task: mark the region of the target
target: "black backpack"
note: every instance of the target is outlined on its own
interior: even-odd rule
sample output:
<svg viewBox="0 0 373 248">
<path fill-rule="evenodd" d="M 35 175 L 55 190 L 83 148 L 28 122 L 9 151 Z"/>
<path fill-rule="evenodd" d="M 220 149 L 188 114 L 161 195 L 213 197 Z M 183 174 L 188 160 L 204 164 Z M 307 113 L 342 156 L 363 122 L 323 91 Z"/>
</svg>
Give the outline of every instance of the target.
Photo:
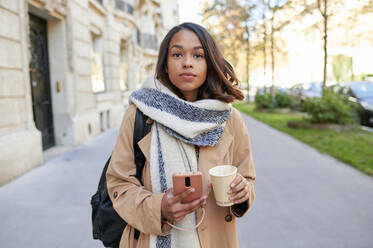
<svg viewBox="0 0 373 248">
<path fill-rule="evenodd" d="M 101 240 L 105 247 L 119 247 L 120 238 L 127 223 L 118 215 L 114 209 L 107 190 L 106 179 L 106 174 L 107 168 L 110 162 L 111 156 L 110 156 L 106 163 L 101 175 L 97 191 L 91 198 L 92 214 L 93 238 Z M 150 130 L 151 125 L 146 123 L 147 118 L 141 111 L 137 109 L 135 118 L 133 142 L 135 162 L 136 166 L 136 177 L 141 183 L 143 186 L 142 177 L 142 171 L 146 160 L 141 150 L 137 144 Z M 135 230 L 135 238 L 138 239 L 139 235 L 139 231 Z"/>
</svg>

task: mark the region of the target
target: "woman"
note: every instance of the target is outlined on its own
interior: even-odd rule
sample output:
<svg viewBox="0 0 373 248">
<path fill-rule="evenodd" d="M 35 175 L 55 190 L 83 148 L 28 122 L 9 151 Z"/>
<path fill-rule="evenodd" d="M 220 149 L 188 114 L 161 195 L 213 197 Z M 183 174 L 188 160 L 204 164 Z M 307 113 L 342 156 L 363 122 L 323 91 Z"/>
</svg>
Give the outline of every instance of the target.
<svg viewBox="0 0 373 248">
<path fill-rule="evenodd" d="M 223 58 L 210 34 L 201 26 L 191 23 L 184 23 L 170 30 L 161 43 L 156 70 L 155 80 L 148 81 L 149 86 L 145 86 L 131 94 L 130 106 L 124 117 L 118 138 L 107 173 L 107 187 L 115 209 L 128 224 L 123 232 L 120 244 L 120 248 L 129 247 L 147 248 L 158 247 L 201 247 L 205 248 L 238 247 L 235 217 L 242 217 L 254 201 L 254 187 L 255 173 L 248 135 L 239 112 L 231 107 L 230 102 L 243 99 L 243 94 L 237 87 L 238 81 L 231 65 Z M 231 199 L 235 204 L 230 207 L 220 207 L 216 205 L 213 194 L 209 194 L 210 182 L 208 170 L 215 165 L 230 164 L 237 167 L 238 173 L 231 185 L 230 194 Z M 136 107 L 149 117 L 147 122 L 152 124 L 151 132 L 138 143 L 146 158 L 143 174 L 144 187 L 134 176 L 136 172 L 132 143 Z M 192 188 L 178 195 L 174 195 L 172 189 L 172 174 L 177 172 L 198 171 L 203 172 L 203 196 L 199 199 L 186 203 L 180 201 L 191 193 Z M 205 207 L 205 216 L 200 226 L 192 231 L 178 231 L 167 223 L 172 223 L 180 227 L 191 227 L 202 219 L 201 207 Z M 137 240 L 134 236 L 135 228 L 141 232 Z"/>
</svg>

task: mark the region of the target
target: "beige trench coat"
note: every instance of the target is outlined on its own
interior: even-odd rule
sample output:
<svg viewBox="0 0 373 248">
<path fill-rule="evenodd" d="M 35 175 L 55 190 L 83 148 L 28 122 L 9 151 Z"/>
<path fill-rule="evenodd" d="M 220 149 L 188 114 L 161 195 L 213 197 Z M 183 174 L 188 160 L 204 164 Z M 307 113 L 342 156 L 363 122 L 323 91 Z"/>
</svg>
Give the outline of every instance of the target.
<svg viewBox="0 0 373 248">
<path fill-rule="evenodd" d="M 170 226 L 161 222 L 161 201 L 164 194 L 153 194 L 151 185 L 149 164 L 150 154 L 151 132 L 138 143 L 146 158 L 143 174 L 144 186 L 135 178 L 136 168 L 134 164 L 133 137 L 136 109 L 136 105 L 130 105 L 124 117 L 113 153 L 111 161 L 106 174 L 108 191 L 114 207 L 120 216 L 128 223 L 121 237 L 120 248 L 135 248 L 134 228 L 138 229 L 141 233 L 136 245 L 137 248 L 149 248 L 149 234 L 160 235 L 167 235 L 170 231 Z M 210 182 L 208 170 L 215 165 L 230 164 L 238 166 L 238 172 L 250 182 L 250 197 L 248 201 L 231 207 L 217 207 L 212 191 L 208 196 L 206 208 L 206 215 L 202 223 L 197 229 L 202 248 L 231 248 L 238 247 L 238 243 L 235 218 L 243 216 L 254 201 L 255 195 L 254 188 L 255 172 L 248 135 L 240 113 L 234 108 L 232 114 L 228 121 L 220 140 L 215 147 L 201 147 L 199 157 L 199 170 L 203 173 L 205 193 Z M 201 219 L 202 212 L 200 208 L 197 212 L 197 221 Z"/>
</svg>

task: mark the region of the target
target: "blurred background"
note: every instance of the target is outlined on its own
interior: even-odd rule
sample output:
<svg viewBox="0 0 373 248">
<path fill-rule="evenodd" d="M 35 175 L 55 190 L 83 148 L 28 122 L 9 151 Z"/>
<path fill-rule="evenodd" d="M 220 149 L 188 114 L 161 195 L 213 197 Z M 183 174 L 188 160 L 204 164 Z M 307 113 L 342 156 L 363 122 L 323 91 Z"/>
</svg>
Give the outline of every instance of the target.
<svg viewBox="0 0 373 248">
<path fill-rule="evenodd" d="M 124 112 L 128 106 L 128 97 L 149 76 L 154 75 L 159 45 L 166 33 L 175 25 L 188 21 L 204 25 L 214 37 L 225 58 L 232 64 L 240 81 L 239 86 L 245 94 L 245 100 L 232 105 L 241 111 L 250 137 L 258 177 L 256 184 L 257 200 L 247 216 L 238 221 L 240 247 L 373 247 L 372 231 L 373 227 L 373 148 L 373 0 L 13 0 L 0 0 L 0 247 L 103 247 L 100 242 L 92 239 L 90 197 L 95 192 L 102 169 L 115 143 Z"/>
<path fill-rule="evenodd" d="M 179 22 L 178 1 L 157 0 L 10 0 L 0 0 L 0 17 L 3 24 L 0 29 L 0 114 L 0 162 L 1 166 L 0 185 L 6 183 L 29 170 L 43 163 L 48 157 L 48 152 L 57 152 L 55 148 L 62 149 L 83 143 L 103 132 L 119 125 L 128 102 L 130 91 L 139 87 L 144 79 L 154 71 L 159 43 L 168 30 Z"/>
<path fill-rule="evenodd" d="M 373 67 L 370 61 L 373 56 L 373 9 L 371 0 L 261 0 L 227 0 L 223 1 L 201 0 L 43 0 L 0 0 L 0 9 L 2 21 L 0 32 L 1 57 L 0 62 L 0 132 L 1 164 L 0 185 L 41 164 L 49 153 L 42 153 L 52 147 L 66 147 L 82 143 L 106 130 L 119 125 L 131 91 L 139 87 L 145 78 L 154 72 L 159 44 L 168 30 L 176 24 L 186 21 L 196 22 L 206 27 L 215 38 L 226 59 L 234 66 L 247 100 L 254 101 L 255 93 L 272 95 L 266 104 L 273 105 L 276 92 L 285 92 L 293 97 L 295 102 L 302 102 L 309 97 L 321 97 L 323 88 L 340 82 L 361 81 L 372 81 Z M 364 104 L 372 109 L 371 101 L 364 100 Z M 370 84 L 355 91 L 364 91 Z M 373 122 L 370 116 L 365 123 Z"/>
</svg>

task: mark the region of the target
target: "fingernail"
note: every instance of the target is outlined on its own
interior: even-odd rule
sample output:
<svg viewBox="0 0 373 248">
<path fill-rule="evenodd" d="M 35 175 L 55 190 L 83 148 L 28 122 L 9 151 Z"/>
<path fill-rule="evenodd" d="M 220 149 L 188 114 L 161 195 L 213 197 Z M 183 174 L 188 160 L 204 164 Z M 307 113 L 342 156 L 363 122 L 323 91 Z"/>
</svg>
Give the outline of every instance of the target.
<svg viewBox="0 0 373 248">
<path fill-rule="evenodd" d="M 228 198 L 232 201 L 234 198 L 235 197 L 232 197 Z"/>
<path fill-rule="evenodd" d="M 231 194 L 232 192 L 232 190 L 230 190 L 229 189 L 228 194 Z"/>
<path fill-rule="evenodd" d="M 232 182 L 231 187 L 234 187 L 234 184 Z"/>
<path fill-rule="evenodd" d="M 191 187 L 190 192 L 194 192 L 195 190 L 196 189 L 192 188 Z"/>
</svg>

